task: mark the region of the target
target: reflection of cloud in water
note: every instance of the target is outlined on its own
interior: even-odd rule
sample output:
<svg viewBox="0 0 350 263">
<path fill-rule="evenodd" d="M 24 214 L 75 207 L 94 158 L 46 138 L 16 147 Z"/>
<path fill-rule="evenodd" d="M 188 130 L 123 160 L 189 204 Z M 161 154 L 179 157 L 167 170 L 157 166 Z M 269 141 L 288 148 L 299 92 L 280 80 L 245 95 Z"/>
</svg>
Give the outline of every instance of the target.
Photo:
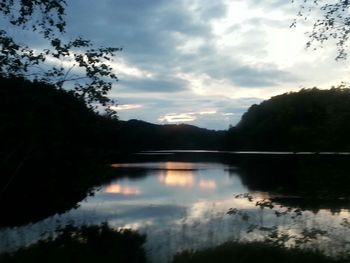
<svg viewBox="0 0 350 263">
<path fill-rule="evenodd" d="M 179 187 L 192 187 L 194 184 L 195 179 L 194 178 L 192 174 L 192 172 L 178 171 L 166 171 L 159 176 L 159 181 L 165 184 L 165 185 Z"/>
<path fill-rule="evenodd" d="M 164 165 L 164 170 L 159 177 L 159 181 L 165 184 L 165 185 L 179 187 L 193 187 L 195 181 L 194 177 L 193 172 L 194 167 L 192 163 L 172 162 L 166 162 Z"/>
<path fill-rule="evenodd" d="M 207 215 L 212 215 L 214 211 L 220 212 L 221 215 L 226 213 L 230 208 L 234 207 L 238 209 L 245 210 L 256 210 L 256 207 L 254 203 L 250 202 L 246 199 L 242 199 L 228 198 L 229 199 L 216 200 L 215 202 L 201 201 L 196 202 L 191 205 L 188 210 L 187 215 L 187 219 L 201 219 L 205 220 L 210 219 Z"/>
<path fill-rule="evenodd" d="M 122 186 L 118 184 L 112 184 L 105 188 L 105 193 L 115 194 L 128 195 L 139 195 L 141 194 L 141 190 L 136 187 Z"/>
<path fill-rule="evenodd" d="M 215 181 L 213 180 L 200 180 L 199 183 L 199 187 L 204 190 L 211 190 L 216 189 L 217 186 Z"/>
<path fill-rule="evenodd" d="M 117 220 L 121 224 L 132 223 L 136 221 L 153 219 L 156 220 L 164 220 L 168 221 L 174 218 L 178 218 L 185 214 L 187 208 L 185 205 L 167 204 L 156 202 L 152 204 L 144 200 L 116 200 L 111 198 L 100 203 L 91 204 L 91 203 L 82 204 L 80 208 L 76 210 L 71 210 L 69 214 L 70 217 L 79 218 L 83 217 L 86 222 L 93 223 L 97 223 L 105 221 L 111 222 Z M 94 222 L 89 222 L 91 220 Z"/>
<path fill-rule="evenodd" d="M 166 218 L 170 218 L 178 216 L 184 213 L 185 209 L 184 207 L 173 205 L 159 205 L 155 206 L 128 206 L 122 207 L 118 210 L 117 214 L 117 218 L 122 219 L 127 219 L 131 221 L 132 220 L 136 220 L 143 219 L 147 220 L 151 218 L 158 219 Z"/>
</svg>

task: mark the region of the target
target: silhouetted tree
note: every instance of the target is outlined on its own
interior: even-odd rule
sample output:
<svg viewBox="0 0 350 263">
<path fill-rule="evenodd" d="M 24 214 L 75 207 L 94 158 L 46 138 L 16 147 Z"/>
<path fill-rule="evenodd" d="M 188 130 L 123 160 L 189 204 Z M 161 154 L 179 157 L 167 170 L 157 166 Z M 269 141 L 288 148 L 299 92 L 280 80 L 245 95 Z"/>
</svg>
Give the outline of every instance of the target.
<svg viewBox="0 0 350 263">
<path fill-rule="evenodd" d="M 88 194 L 88 190 L 94 185 L 102 182 L 108 175 L 108 167 L 105 166 L 107 153 L 118 150 L 118 139 L 116 135 L 118 127 L 118 122 L 112 119 L 101 116 L 86 106 L 85 102 L 73 96 L 70 91 L 56 89 L 51 85 L 42 82 L 25 80 L 20 78 L 4 78 L 0 77 L 0 161 L 0 206 L 5 210 L 0 219 L 0 226 L 6 224 L 18 224 L 40 219 L 55 213 L 64 211 L 73 207 Z M 64 188 L 65 195 L 61 195 Z"/>
<path fill-rule="evenodd" d="M 313 21 L 313 26 L 311 31 L 307 33 L 309 40 L 307 43 L 307 47 L 312 47 L 316 48 L 317 44 L 321 46 L 325 42 L 332 39 L 336 41 L 336 44 L 338 53 L 336 59 L 347 59 L 347 51 L 349 43 L 350 25 L 350 1 L 346 0 L 327 1 L 313 0 L 292 0 L 292 2 L 300 3 L 300 8 L 298 16 Z M 297 23 L 297 19 L 291 25 L 293 28 Z"/>
<path fill-rule="evenodd" d="M 112 147 L 117 148 L 116 138 L 112 136 L 117 128 L 117 124 L 114 120 L 100 116 L 94 110 L 97 102 L 105 106 L 112 102 L 107 95 L 117 77 L 113 72 L 111 62 L 118 48 L 104 47 L 94 47 L 91 41 L 80 37 L 66 41 L 65 29 L 66 25 L 65 18 L 66 0 L 0 0 L 1 27 L 0 32 L 0 111 L 1 122 L 0 129 L 0 147 L 0 203 L 6 213 L 0 220 L 0 224 L 15 224 L 44 217 L 71 208 L 88 193 L 89 188 L 104 179 L 103 157 Z M 28 32 L 40 38 L 46 48 L 30 46 L 21 43 L 11 33 L 17 30 Z M 60 195 L 60 189 L 65 189 L 65 196 Z M 113 112 L 107 111 L 107 117 L 113 116 Z M 10 212 L 12 207 L 17 207 L 16 211 Z M 103 167 L 103 172 L 98 171 Z"/>
<path fill-rule="evenodd" d="M 4 29 L 5 25 L 0 30 L 0 75 L 3 77 L 22 77 L 39 80 L 54 85 L 57 89 L 61 89 L 67 86 L 74 90 L 74 95 L 82 99 L 90 106 L 96 102 L 106 105 L 107 103 L 111 102 L 106 95 L 112 86 L 112 82 L 117 80 L 117 76 L 113 73 L 113 69 L 110 62 L 116 51 L 120 51 L 120 48 L 108 47 L 94 47 L 91 41 L 80 37 L 69 40 L 64 40 L 64 36 L 66 24 L 65 19 L 65 9 L 67 4 L 65 0 L 35 0 L 31 1 L 21 0 L 16 1 L 12 0 L 0 0 L 0 14 L 2 15 L 3 22 L 7 23 L 9 27 L 27 31 L 32 31 L 40 36 L 49 48 L 41 49 L 37 47 L 30 47 L 19 42 Z"/>
<path fill-rule="evenodd" d="M 316 88 L 310 89 L 303 89 L 298 92 L 293 92 L 273 97 L 265 101 L 258 105 L 252 105 L 244 115 L 236 127 L 229 129 L 227 137 L 227 144 L 236 149 L 263 150 L 319 151 L 350 151 L 350 141 L 348 135 L 350 131 L 350 90 L 341 86 L 327 90 L 320 90 Z"/>
</svg>

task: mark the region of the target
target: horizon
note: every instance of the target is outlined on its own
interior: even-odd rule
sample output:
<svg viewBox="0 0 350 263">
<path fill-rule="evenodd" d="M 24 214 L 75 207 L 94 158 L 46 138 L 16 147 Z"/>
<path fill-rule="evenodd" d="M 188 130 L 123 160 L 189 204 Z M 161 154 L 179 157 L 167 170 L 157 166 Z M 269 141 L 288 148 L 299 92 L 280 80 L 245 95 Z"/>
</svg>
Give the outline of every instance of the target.
<svg viewBox="0 0 350 263">
<path fill-rule="evenodd" d="M 127 122 L 132 121 L 134 121 L 143 122 L 154 125 L 170 125 L 179 126 L 184 125 L 193 126 L 201 129 L 205 129 L 215 131 L 225 131 L 229 129 L 229 127 L 226 129 L 213 129 L 199 126 L 189 123 L 184 123 L 186 122 L 180 123 L 182 122 L 176 123 L 155 123 L 146 121 L 141 119 L 137 119 L 133 118 L 134 119 L 122 120 L 119 119 L 119 121 Z"/>
</svg>

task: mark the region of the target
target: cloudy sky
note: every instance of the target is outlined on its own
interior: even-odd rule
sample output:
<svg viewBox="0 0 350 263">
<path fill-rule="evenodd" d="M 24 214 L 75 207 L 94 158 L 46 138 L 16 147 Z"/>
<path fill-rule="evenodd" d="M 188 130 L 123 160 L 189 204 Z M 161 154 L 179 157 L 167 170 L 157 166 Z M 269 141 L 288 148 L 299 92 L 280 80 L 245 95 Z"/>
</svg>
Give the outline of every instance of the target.
<svg viewBox="0 0 350 263">
<path fill-rule="evenodd" d="M 123 51 L 118 53 L 113 65 L 120 81 L 114 87 L 110 94 L 120 104 L 117 108 L 120 119 L 125 120 L 134 118 L 156 123 L 188 123 L 212 129 L 227 129 L 230 125 L 235 125 L 249 106 L 275 95 L 306 87 L 328 88 L 345 80 L 349 72 L 348 62 L 335 62 L 336 51 L 331 45 L 315 51 L 305 49 L 306 37 L 305 32 L 310 29 L 310 23 L 301 21 L 295 29 L 290 26 L 298 11 L 298 5 L 286 0 L 181 0 L 172 1 L 166 0 L 68 0 L 67 17 L 67 35 L 87 37 L 99 45 L 122 47 Z"/>
</svg>

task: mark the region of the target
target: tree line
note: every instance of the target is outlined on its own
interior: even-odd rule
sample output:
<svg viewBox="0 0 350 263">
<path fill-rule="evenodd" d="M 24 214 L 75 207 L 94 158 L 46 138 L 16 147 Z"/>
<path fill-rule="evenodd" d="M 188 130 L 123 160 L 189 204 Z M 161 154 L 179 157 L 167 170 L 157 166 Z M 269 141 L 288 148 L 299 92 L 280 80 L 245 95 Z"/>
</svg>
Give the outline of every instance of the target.
<svg viewBox="0 0 350 263">
<path fill-rule="evenodd" d="M 235 149 L 248 150 L 267 150 L 290 151 L 350 151 L 350 139 L 348 135 L 350 131 L 350 90 L 341 85 L 340 87 L 334 87 L 328 90 L 321 90 L 316 88 L 308 89 L 303 89 L 298 92 L 292 92 L 277 96 L 263 102 L 258 105 L 252 105 L 242 117 L 241 121 L 234 127 L 228 130 L 227 141 L 227 147 Z"/>
</svg>

